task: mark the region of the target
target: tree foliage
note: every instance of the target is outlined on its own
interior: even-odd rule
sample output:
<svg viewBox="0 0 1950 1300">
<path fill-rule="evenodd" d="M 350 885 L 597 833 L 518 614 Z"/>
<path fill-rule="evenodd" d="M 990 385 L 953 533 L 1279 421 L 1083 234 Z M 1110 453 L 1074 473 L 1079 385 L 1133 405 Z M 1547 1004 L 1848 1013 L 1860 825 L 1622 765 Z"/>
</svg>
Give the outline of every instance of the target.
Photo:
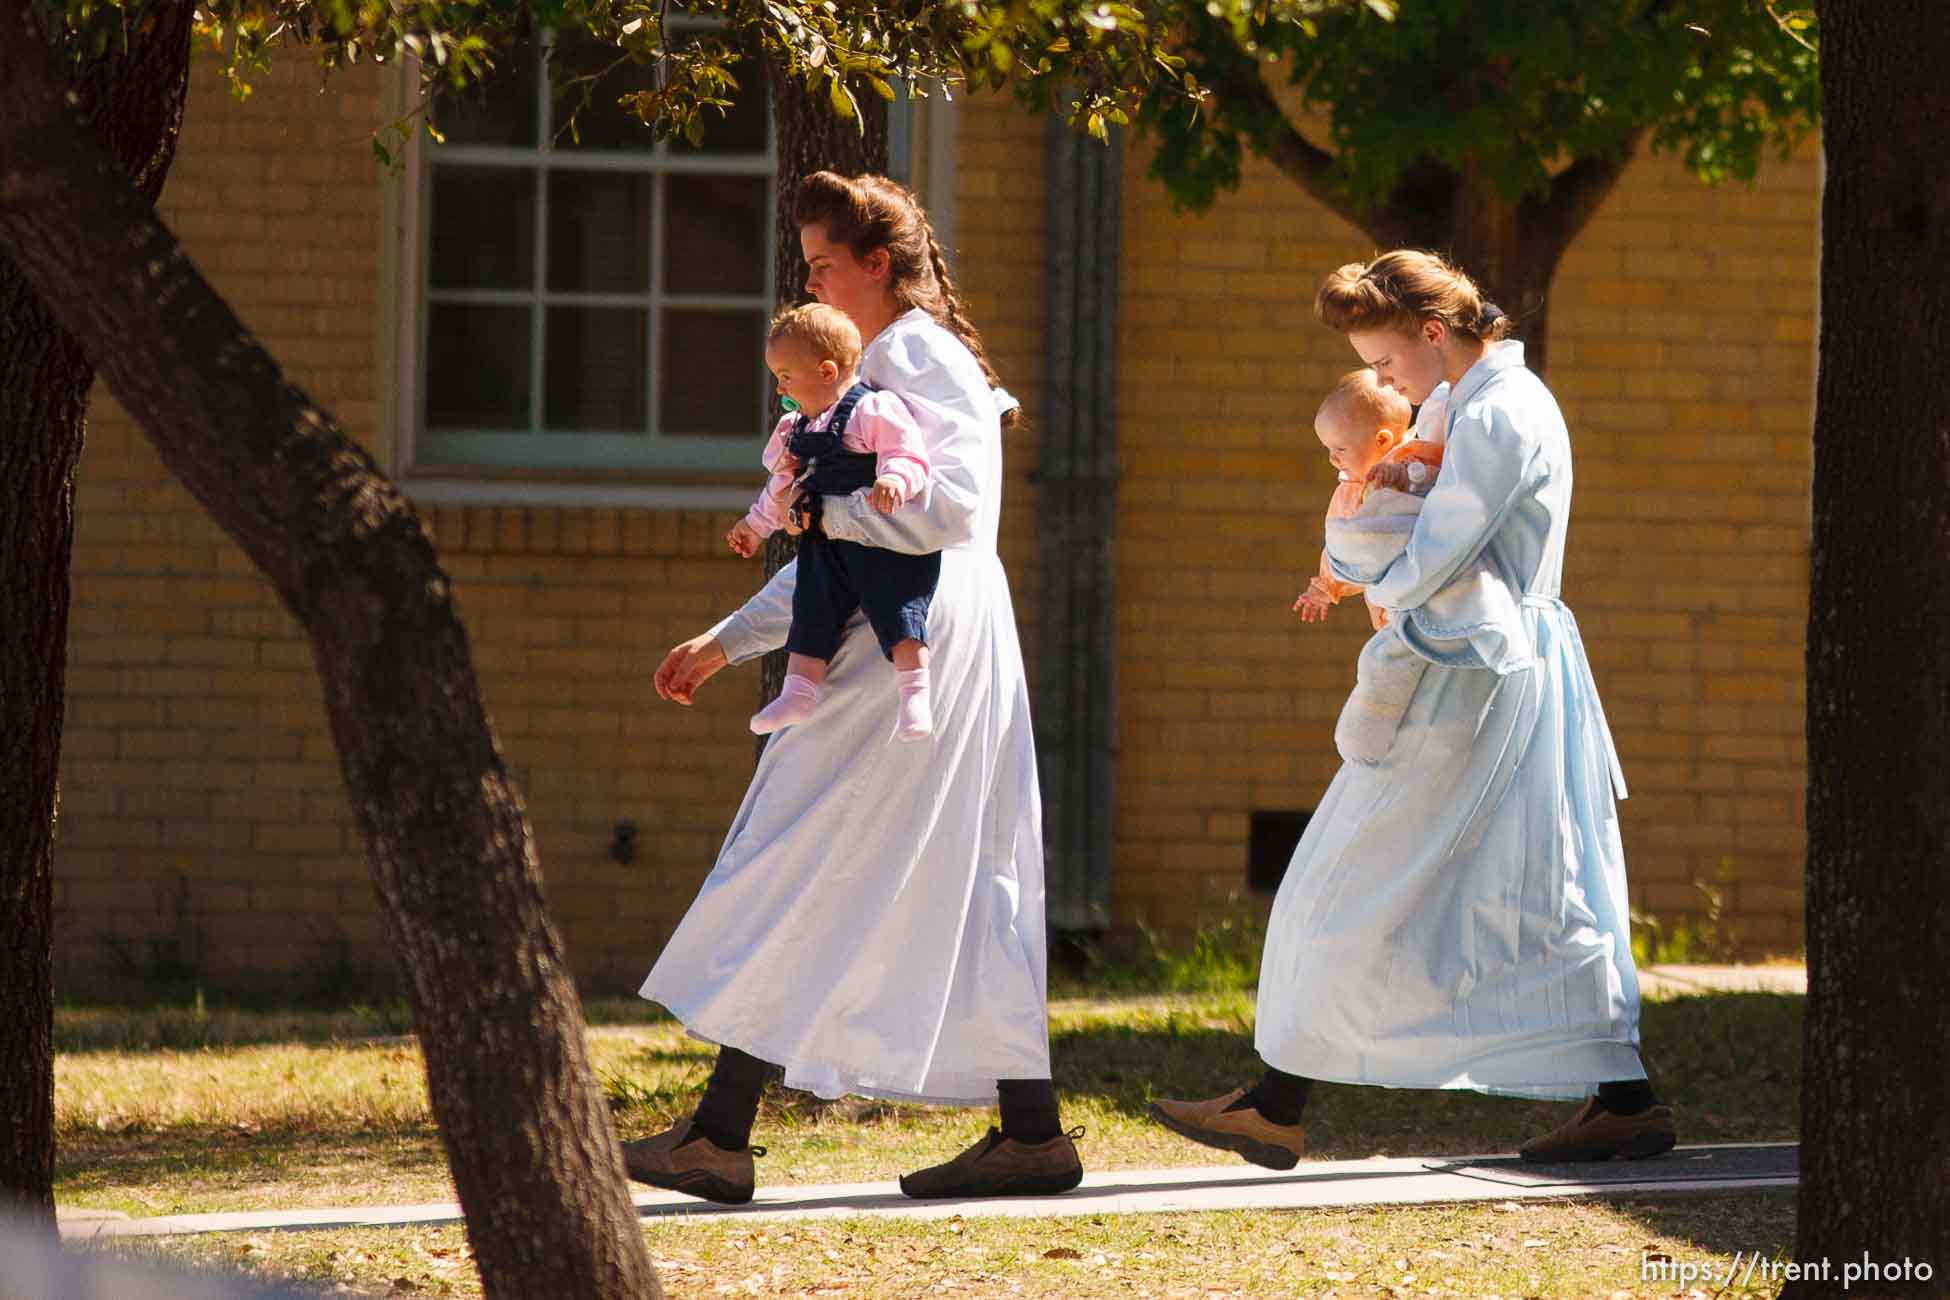
<svg viewBox="0 0 1950 1300">
<path fill-rule="evenodd" d="M 1622 157 L 1644 136 L 1654 148 L 1677 152 L 1702 180 L 1752 179 L 1767 151 L 1789 152 L 1815 124 L 1819 103 L 1813 19 L 1779 11 L 1764 0 L 1504 0 L 1491 6 L 1405 0 L 1386 21 L 1371 7 L 1342 8 L 1292 22 L 1251 20 L 1242 28 L 1192 10 L 1179 50 L 1188 61 L 1181 75 L 1213 90 L 1205 112 L 1185 113 L 1155 86 L 1145 113 L 1161 138 L 1153 170 L 1182 205 L 1200 209 L 1238 182 L 1245 153 L 1273 157 L 1303 140 L 1321 150 L 1325 185 L 1352 211 L 1376 211 L 1467 169 L 1511 202 L 1546 195 L 1554 177 L 1578 159 Z M 1324 145 L 1308 140 L 1289 111 L 1324 118 Z"/>
<path fill-rule="evenodd" d="M 643 65 L 642 88 L 625 97 L 660 135 L 680 134 L 696 141 L 753 76 L 755 60 L 772 60 L 828 100 L 841 119 L 860 120 L 860 95 L 895 98 L 895 83 L 904 81 L 915 94 L 1009 84 L 1033 107 L 1063 106 L 1073 124 L 1102 139 L 1111 124 L 1127 123 L 1146 99 L 1195 105 L 1201 95 L 1173 44 L 1193 15 L 1245 42 L 1254 26 L 1296 25 L 1354 0 L 1210 0 L 1206 3 L 1059 3 L 1055 0 L 960 0 L 954 3 L 852 3 L 839 0 L 692 0 L 675 8 L 666 0 L 199 0 L 197 33 L 218 55 L 236 93 L 244 96 L 282 44 L 304 44 L 327 70 L 369 60 L 418 59 L 426 86 L 437 93 L 481 84 L 499 56 L 539 29 L 576 33 L 615 51 L 613 65 L 576 78 L 590 86 L 626 62 Z M 97 57 L 127 41 L 163 0 L 32 0 L 46 29 L 70 59 Z"/>
</svg>

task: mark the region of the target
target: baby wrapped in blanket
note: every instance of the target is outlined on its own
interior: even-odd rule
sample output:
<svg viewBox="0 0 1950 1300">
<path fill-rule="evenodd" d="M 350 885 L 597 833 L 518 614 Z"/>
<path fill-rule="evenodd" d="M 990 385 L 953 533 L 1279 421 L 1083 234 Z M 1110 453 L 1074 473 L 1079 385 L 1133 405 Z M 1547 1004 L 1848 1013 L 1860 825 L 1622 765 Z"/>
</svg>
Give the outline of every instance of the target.
<svg viewBox="0 0 1950 1300">
<path fill-rule="evenodd" d="M 1321 568 L 1295 606 L 1309 622 L 1325 617 L 1325 608 L 1382 576 L 1406 547 L 1425 498 L 1436 482 L 1445 445 L 1447 385 L 1440 386 L 1424 404 L 1410 436 L 1403 436 L 1410 408 L 1400 394 L 1376 385 L 1371 370 L 1359 370 L 1344 376 L 1322 405 L 1315 430 L 1342 478 L 1328 507 Z M 1358 657 L 1356 683 L 1335 726 L 1336 746 L 1344 761 L 1373 765 L 1387 757 L 1427 663 L 1489 668 L 1471 637 L 1487 608 L 1517 616 L 1509 590 L 1478 564 L 1470 564 L 1407 620 L 1391 619 L 1385 609 L 1368 606 L 1375 632 Z"/>
</svg>

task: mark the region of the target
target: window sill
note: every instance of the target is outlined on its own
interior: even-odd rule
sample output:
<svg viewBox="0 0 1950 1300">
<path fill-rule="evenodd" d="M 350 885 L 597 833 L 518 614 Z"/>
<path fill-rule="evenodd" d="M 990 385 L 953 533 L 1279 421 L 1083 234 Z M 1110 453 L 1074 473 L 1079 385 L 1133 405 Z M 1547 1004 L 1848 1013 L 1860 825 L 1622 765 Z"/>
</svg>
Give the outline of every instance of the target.
<svg viewBox="0 0 1950 1300">
<path fill-rule="evenodd" d="M 422 506 L 498 506 L 623 509 L 663 511 L 742 511 L 749 507 L 758 489 L 749 485 L 538 482 L 516 479 L 427 477 L 405 479 L 399 486 L 412 501 Z"/>
</svg>

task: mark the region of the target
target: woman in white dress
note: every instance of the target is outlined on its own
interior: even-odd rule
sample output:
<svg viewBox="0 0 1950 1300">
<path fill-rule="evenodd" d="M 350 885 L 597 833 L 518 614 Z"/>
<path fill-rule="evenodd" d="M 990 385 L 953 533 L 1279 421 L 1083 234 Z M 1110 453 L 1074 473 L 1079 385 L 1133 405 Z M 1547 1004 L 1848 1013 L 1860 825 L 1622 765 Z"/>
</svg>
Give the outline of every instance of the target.
<svg viewBox="0 0 1950 1300">
<path fill-rule="evenodd" d="M 1638 1054 L 1639 1001 L 1615 800 L 1626 790 L 1571 610 L 1559 598 L 1572 486 L 1570 439 L 1557 404 L 1505 335 L 1508 322 L 1467 277 L 1429 253 L 1399 251 L 1336 271 L 1319 290 L 1316 313 L 1349 341 L 1380 382 L 1421 403 L 1446 381 L 1446 457 L 1404 552 L 1379 573 L 1336 572 L 1360 584 L 1429 663 L 1392 748 L 1378 764 L 1346 764 L 1330 785 L 1296 849 L 1271 911 L 1258 997 L 1256 1046 L 1268 1069 L 1256 1084 L 1207 1101 L 1158 1101 L 1152 1114 L 1179 1133 L 1273 1168 L 1291 1168 L 1303 1149 L 1302 1111 L 1313 1080 L 1423 1088 L 1463 1088 L 1528 1097 L 1589 1099 L 1566 1125 L 1523 1146 L 1533 1161 L 1653 1156 L 1674 1146 L 1674 1113 L 1655 1099 Z M 1454 636 L 1504 645 L 1494 668 L 1451 665 L 1426 647 Z M 1456 577 L 1481 566 L 1505 589 L 1453 613 Z M 1436 627 L 1423 606 L 1445 587 L 1445 622 Z"/>
<path fill-rule="evenodd" d="M 1083 1172 L 1071 1137 L 1062 1133 L 1049 1068 L 1041 815 L 1026 686 L 1008 584 L 997 552 L 1005 413 L 1014 416 L 958 299 L 925 214 L 910 192 L 887 179 L 820 172 L 803 180 L 794 200 L 811 295 L 846 312 L 867 342 L 861 377 L 902 397 L 926 436 L 933 480 L 923 495 L 889 515 L 872 510 L 864 493 L 821 499 L 817 524 L 829 537 L 911 553 L 942 552 L 941 579 L 927 620 L 934 682 L 934 738 L 923 746 L 889 744 L 890 666 L 861 616 L 851 619 L 816 714 L 770 737 L 714 868 L 640 990 L 721 1050 L 697 1113 L 665 1133 L 625 1146 L 626 1165 L 638 1180 L 736 1204 L 753 1195 L 750 1131 L 769 1062 L 783 1067 L 786 1084 L 832 1098 L 846 1093 L 944 1104 L 1001 1106 L 1001 1124 L 953 1161 L 901 1178 L 912 1196 L 1046 1194 L 1074 1188 Z M 672 650 L 655 674 L 659 695 L 684 704 L 712 673 L 783 645 L 790 620 L 796 560 L 731 617 Z"/>
</svg>

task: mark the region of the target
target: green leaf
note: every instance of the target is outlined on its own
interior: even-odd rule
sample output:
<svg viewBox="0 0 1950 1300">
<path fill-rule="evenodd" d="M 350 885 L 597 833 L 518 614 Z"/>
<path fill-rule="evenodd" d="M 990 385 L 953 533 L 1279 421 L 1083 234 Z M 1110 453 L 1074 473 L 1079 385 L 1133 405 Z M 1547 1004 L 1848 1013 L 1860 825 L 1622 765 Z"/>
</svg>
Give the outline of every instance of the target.
<svg viewBox="0 0 1950 1300">
<path fill-rule="evenodd" d="M 850 120 L 855 117 L 854 101 L 838 77 L 829 81 L 829 99 L 834 112 L 842 119 Z"/>
</svg>

